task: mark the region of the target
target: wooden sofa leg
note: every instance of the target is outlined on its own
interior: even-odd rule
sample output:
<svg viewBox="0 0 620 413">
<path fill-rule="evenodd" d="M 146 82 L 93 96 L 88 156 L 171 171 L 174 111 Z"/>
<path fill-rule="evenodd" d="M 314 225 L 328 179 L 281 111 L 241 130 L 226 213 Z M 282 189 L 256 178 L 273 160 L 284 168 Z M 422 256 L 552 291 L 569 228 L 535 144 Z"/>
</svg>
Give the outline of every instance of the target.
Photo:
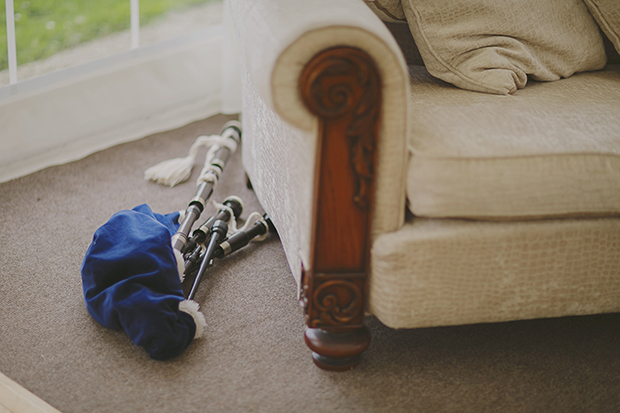
<svg viewBox="0 0 620 413">
<path fill-rule="evenodd" d="M 313 275 L 305 270 L 302 275 L 303 287 L 300 302 L 305 312 L 307 327 L 304 334 L 304 338 L 307 345 L 313 352 L 312 356 L 315 364 L 322 369 L 334 371 L 343 371 L 351 369 L 357 365 L 364 350 L 369 346 L 371 339 L 370 333 L 364 324 L 365 288 L 366 275 L 362 273 L 320 274 Z"/>
<path fill-rule="evenodd" d="M 353 368 L 370 342 L 370 335 L 364 323 L 367 294 L 367 275 L 369 264 L 370 235 L 374 196 L 374 177 L 381 97 L 380 77 L 377 67 L 369 55 L 358 49 L 347 47 L 337 47 L 319 53 L 305 67 L 300 78 L 300 92 L 305 104 L 319 120 L 313 217 L 312 250 L 310 268 L 303 269 L 301 303 L 304 309 L 308 327 L 305 333 L 305 342 L 312 351 L 315 364 L 324 369 L 341 371 Z"/>
<path fill-rule="evenodd" d="M 315 364 L 319 367 L 325 370 L 336 371 L 343 371 L 351 369 L 359 363 L 361 353 L 367 348 L 370 343 L 371 337 L 369 332 L 365 325 L 361 327 L 347 332 L 331 332 L 323 329 L 315 328 L 307 328 L 304 335 L 305 341 L 307 345 L 313 352 L 312 356 Z"/>
</svg>

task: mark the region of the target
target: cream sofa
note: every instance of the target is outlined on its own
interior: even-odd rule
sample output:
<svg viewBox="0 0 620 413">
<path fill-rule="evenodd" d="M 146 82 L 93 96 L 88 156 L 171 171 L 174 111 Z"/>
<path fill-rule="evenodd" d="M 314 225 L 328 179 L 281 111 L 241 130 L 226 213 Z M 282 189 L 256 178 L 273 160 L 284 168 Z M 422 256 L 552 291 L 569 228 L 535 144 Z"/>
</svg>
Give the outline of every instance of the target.
<svg viewBox="0 0 620 413">
<path fill-rule="evenodd" d="M 304 336 L 318 367 L 339 371 L 353 367 L 370 340 L 363 318 L 370 313 L 392 328 L 413 328 L 613 312 L 620 311 L 620 66 L 615 64 L 552 82 L 532 82 L 512 95 L 496 95 L 463 90 L 430 76 L 425 66 L 407 64 L 401 48 L 384 22 L 361 0 L 229 0 L 242 57 L 243 97 L 243 162 L 259 201 L 274 221 L 298 288 L 308 327 Z M 407 45 L 405 54 L 415 59 L 416 52 Z"/>
</svg>

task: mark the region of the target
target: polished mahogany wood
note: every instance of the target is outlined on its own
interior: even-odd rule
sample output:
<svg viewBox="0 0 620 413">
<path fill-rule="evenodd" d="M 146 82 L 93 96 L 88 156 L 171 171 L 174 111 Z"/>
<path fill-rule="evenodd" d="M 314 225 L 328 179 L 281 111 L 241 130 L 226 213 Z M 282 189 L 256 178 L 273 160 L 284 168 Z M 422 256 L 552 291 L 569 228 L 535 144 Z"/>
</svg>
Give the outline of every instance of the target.
<svg viewBox="0 0 620 413">
<path fill-rule="evenodd" d="M 302 276 L 302 293 L 300 302 L 305 312 L 308 329 L 305 335 L 306 342 L 313 351 L 313 359 L 319 367 L 334 370 L 346 370 L 357 364 L 360 354 L 370 343 L 370 336 L 364 324 L 367 289 L 367 275 L 369 264 L 370 231 L 374 194 L 374 177 L 381 97 L 380 76 L 376 65 L 369 55 L 358 49 L 347 47 L 338 47 L 321 52 L 313 58 L 304 69 L 300 78 L 300 92 L 306 107 L 320 119 L 316 165 L 314 219 L 311 268 L 304 268 Z"/>
<path fill-rule="evenodd" d="M 371 337 L 367 328 L 362 327 L 357 329 L 345 332 L 336 333 L 327 331 L 322 329 L 312 328 L 306 329 L 304 336 L 306 344 L 313 352 L 312 356 L 315 364 L 322 369 L 334 371 L 343 371 L 348 370 L 356 366 L 359 362 L 361 353 L 370 345 Z"/>
</svg>

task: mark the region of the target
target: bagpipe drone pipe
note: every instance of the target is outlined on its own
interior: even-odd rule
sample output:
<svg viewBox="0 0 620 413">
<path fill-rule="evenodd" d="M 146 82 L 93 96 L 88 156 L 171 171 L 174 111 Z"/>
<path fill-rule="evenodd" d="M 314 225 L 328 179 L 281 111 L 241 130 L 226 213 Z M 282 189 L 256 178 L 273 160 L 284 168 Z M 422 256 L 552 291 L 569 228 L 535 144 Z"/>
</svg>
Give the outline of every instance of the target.
<svg viewBox="0 0 620 413">
<path fill-rule="evenodd" d="M 147 204 L 115 213 L 108 221 L 96 230 L 81 267 L 82 284 L 86 309 L 96 321 L 105 327 L 124 330 L 135 344 L 144 348 L 153 359 L 162 360 L 177 356 L 196 338 L 201 337 L 206 321 L 193 298 L 200 283 L 214 259 L 220 259 L 248 244 L 253 239 L 264 239 L 272 227 L 268 217 L 255 212 L 249 215 L 242 228 L 236 229 L 236 221 L 243 212 L 243 200 L 232 195 L 219 204 L 210 199 L 229 158 L 236 150 L 241 138 L 240 124 L 234 121 L 225 124 L 221 135 L 200 136 L 191 148 L 189 156 L 163 162 L 147 170 L 144 178 L 169 186 L 173 186 L 188 179 L 198 150 L 201 146 L 210 146 L 203 169 L 198 177 L 196 193 L 184 211 L 165 214 L 154 213 Z M 208 205 L 212 205 L 218 212 L 191 231 Z M 183 280 L 193 280 L 189 294 L 186 298 L 183 291 Z"/>
</svg>

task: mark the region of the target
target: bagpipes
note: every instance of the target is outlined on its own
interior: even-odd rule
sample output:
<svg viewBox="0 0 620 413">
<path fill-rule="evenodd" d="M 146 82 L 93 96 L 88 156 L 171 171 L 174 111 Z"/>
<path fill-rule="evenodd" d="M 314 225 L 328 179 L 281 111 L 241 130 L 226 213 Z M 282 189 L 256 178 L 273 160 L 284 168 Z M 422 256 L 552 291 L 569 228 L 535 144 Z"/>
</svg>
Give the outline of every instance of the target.
<svg viewBox="0 0 620 413">
<path fill-rule="evenodd" d="M 193 300 L 199 285 L 207 269 L 216 258 L 221 259 L 245 246 L 253 239 L 263 239 L 272 227 L 271 221 L 266 213 L 262 217 L 257 212 L 253 213 L 247 218 L 246 223 L 241 229 L 232 231 L 232 235 L 228 236 L 229 232 L 229 222 L 235 223 L 243 209 L 243 202 L 237 196 L 231 196 L 224 201 L 216 215 L 211 217 L 194 231 L 191 238 L 187 238 L 187 234 L 181 234 L 179 230 L 172 239 L 174 245 L 180 246 L 180 251 L 184 258 L 184 276 L 193 275 L 194 280 L 187 297 L 188 300 Z M 188 241 L 175 243 L 175 237 L 188 239 Z"/>
<path fill-rule="evenodd" d="M 210 145 L 204 167 L 198 178 L 196 193 L 185 210 L 164 215 L 155 213 L 146 204 L 118 212 L 96 231 L 81 266 L 82 283 L 86 307 L 91 316 L 105 327 L 125 330 L 135 344 L 143 347 L 152 358 L 162 360 L 177 356 L 196 338 L 201 336 L 206 323 L 197 303 L 193 300 L 199 285 L 215 259 L 221 259 L 245 246 L 252 240 L 264 239 L 273 228 L 269 218 L 256 212 L 249 215 L 242 228 L 236 229 L 236 221 L 243 212 L 243 200 L 232 195 L 219 204 L 210 199 L 229 158 L 236 150 L 241 138 L 240 122 L 233 121 L 225 124 L 221 135 L 199 137 L 191 148 L 188 156 L 163 162 L 145 171 L 145 178 L 166 185 L 173 186 L 188 179 L 198 150 L 202 146 Z M 196 223 L 209 204 L 218 211 L 192 231 Z M 185 279 L 193 281 L 187 297 L 183 294 L 183 283 Z"/>
</svg>

